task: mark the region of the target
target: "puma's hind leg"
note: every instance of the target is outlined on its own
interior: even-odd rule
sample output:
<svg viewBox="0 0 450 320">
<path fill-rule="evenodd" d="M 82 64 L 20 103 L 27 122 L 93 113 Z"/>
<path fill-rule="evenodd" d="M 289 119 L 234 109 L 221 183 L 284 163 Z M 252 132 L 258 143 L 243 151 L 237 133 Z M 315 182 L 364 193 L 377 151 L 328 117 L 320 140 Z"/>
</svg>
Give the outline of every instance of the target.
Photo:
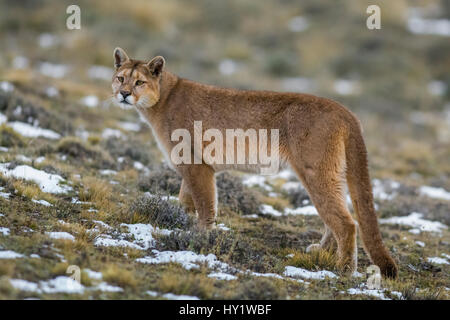
<svg viewBox="0 0 450 320">
<path fill-rule="evenodd" d="M 356 230 L 356 225 L 346 206 L 343 188 L 345 167 L 344 162 L 343 146 L 339 142 L 338 137 L 330 135 L 331 136 L 314 137 L 314 148 L 303 148 L 301 153 L 294 149 L 292 151 L 303 156 L 292 157 L 290 161 L 291 166 L 295 170 L 308 192 L 312 201 L 318 212 L 320 217 L 326 226 L 326 230 L 320 246 L 327 247 L 333 243 L 333 236 L 337 244 L 337 260 L 338 268 L 344 271 L 355 271 L 357 263 Z"/>
<path fill-rule="evenodd" d="M 337 243 L 331 230 L 325 224 L 325 231 L 320 242 L 321 243 L 318 243 L 312 244 L 307 247 L 306 252 L 311 252 L 317 250 L 321 250 L 319 249 L 335 252 L 337 248 Z"/>
<path fill-rule="evenodd" d="M 312 201 L 317 209 L 320 217 L 336 240 L 337 246 L 337 263 L 339 268 L 343 271 L 352 271 L 356 270 L 357 263 L 356 238 L 356 225 L 346 207 L 345 201 L 340 193 L 340 187 L 322 178 L 316 177 L 312 179 L 307 178 L 306 187 L 311 197 Z M 326 232 L 324 236 L 324 247 L 332 242 L 331 235 Z"/>
</svg>

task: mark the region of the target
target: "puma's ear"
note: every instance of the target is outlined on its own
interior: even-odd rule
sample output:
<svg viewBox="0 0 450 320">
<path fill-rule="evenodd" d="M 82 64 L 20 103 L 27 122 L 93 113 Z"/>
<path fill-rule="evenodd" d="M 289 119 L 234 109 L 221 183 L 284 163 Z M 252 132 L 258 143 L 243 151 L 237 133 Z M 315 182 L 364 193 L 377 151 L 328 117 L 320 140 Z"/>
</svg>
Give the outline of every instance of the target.
<svg viewBox="0 0 450 320">
<path fill-rule="evenodd" d="M 154 58 L 147 64 L 149 68 L 152 75 L 154 76 L 158 76 L 162 73 L 165 63 L 165 59 L 161 56 L 157 56 Z"/>
<path fill-rule="evenodd" d="M 129 58 L 125 52 L 124 50 L 119 47 L 116 47 L 114 51 L 114 64 L 116 69 L 120 68 L 125 62 L 129 60 Z"/>
</svg>

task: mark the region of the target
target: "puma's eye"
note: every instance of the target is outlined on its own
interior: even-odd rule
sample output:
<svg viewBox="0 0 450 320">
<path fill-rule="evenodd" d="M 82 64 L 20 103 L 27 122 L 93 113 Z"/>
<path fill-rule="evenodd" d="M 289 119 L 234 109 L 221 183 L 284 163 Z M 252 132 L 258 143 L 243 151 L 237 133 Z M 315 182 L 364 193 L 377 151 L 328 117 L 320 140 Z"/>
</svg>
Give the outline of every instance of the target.
<svg viewBox="0 0 450 320">
<path fill-rule="evenodd" d="M 144 81 L 138 80 L 137 80 L 135 84 L 137 86 L 139 86 L 145 83 Z"/>
<path fill-rule="evenodd" d="M 124 80 L 124 77 L 120 77 L 122 76 L 116 78 L 121 82 L 122 84 Z"/>
</svg>

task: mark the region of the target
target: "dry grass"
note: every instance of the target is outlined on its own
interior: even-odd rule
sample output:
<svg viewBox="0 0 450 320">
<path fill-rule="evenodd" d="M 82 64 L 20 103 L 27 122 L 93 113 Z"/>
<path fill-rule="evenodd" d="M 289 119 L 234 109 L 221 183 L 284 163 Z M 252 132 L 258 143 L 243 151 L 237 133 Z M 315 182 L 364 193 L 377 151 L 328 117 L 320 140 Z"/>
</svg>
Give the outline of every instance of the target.
<svg viewBox="0 0 450 320">
<path fill-rule="evenodd" d="M 112 199 L 113 194 L 112 190 L 112 186 L 107 182 L 94 177 L 86 177 L 81 180 L 82 188 L 79 193 L 79 197 L 80 201 L 87 202 L 91 202 L 95 204 L 97 208 L 102 209 L 106 211 L 113 211 L 116 207 L 115 203 Z"/>
<path fill-rule="evenodd" d="M 328 251 L 324 250 L 315 250 L 309 253 L 301 252 L 297 251 L 293 253 L 295 255 L 288 259 L 285 263 L 285 265 L 293 266 L 302 268 L 310 270 L 319 270 L 323 269 L 328 270 L 336 270 L 336 255 Z"/>
<path fill-rule="evenodd" d="M 157 283 L 158 290 L 164 293 L 173 293 L 181 295 L 185 295 L 196 296 L 205 299 L 211 298 L 214 286 L 214 280 L 209 278 L 202 274 L 195 274 L 191 272 L 185 273 L 187 272 L 180 273 L 178 267 L 173 267 L 171 272 L 169 271 L 164 273 Z"/>
<path fill-rule="evenodd" d="M 56 201 L 55 197 L 54 197 L 50 194 L 41 191 L 39 187 L 34 184 L 20 180 L 17 180 L 12 183 L 14 187 L 17 192 L 16 194 L 20 196 L 23 196 L 31 200 L 31 199 L 40 200 L 44 200 L 50 203 L 52 203 Z"/>
<path fill-rule="evenodd" d="M 135 288 L 138 284 L 133 272 L 129 270 L 122 268 L 115 264 L 110 264 L 103 272 L 102 270 L 103 275 L 103 279 L 108 282 L 115 284 L 121 287 L 128 287 Z"/>
</svg>

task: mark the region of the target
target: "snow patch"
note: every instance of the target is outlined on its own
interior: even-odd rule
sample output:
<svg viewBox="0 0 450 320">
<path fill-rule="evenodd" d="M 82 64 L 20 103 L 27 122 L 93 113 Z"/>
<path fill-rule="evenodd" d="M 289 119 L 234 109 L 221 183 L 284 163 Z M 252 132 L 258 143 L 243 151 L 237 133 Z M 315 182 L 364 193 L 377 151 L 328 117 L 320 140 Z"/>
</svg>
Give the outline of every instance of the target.
<svg viewBox="0 0 450 320">
<path fill-rule="evenodd" d="M 53 279 L 46 281 L 40 281 L 40 286 L 42 291 L 46 293 L 63 293 L 76 294 L 80 294 L 84 292 L 85 287 L 78 282 L 73 279 L 69 277 L 63 276 L 59 276 Z"/>
<path fill-rule="evenodd" d="M 123 289 L 120 287 L 111 285 L 105 282 L 101 282 L 101 283 L 90 289 L 105 292 L 123 292 Z"/>
<path fill-rule="evenodd" d="M 260 212 L 265 215 L 269 215 L 279 217 L 283 215 L 284 214 L 274 208 L 270 205 L 264 204 L 260 206 Z"/>
<path fill-rule="evenodd" d="M 106 237 L 103 235 L 96 238 L 96 239 L 94 243 L 95 246 L 111 246 L 124 247 L 128 247 L 140 250 L 142 250 L 142 248 L 134 243 L 126 240 L 120 239 L 114 239 Z"/>
<path fill-rule="evenodd" d="M 198 297 L 185 295 L 176 295 L 172 293 L 167 293 L 161 296 L 169 300 L 200 300 Z"/>
<path fill-rule="evenodd" d="M 80 103 L 90 108 L 94 108 L 98 106 L 99 102 L 99 98 L 97 96 L 93 95 L 89 95 L 84 97 L 80 100 Z"/>
<path fill-rule="evenodd" d="M 242 182 L 245 185 L 249 187 L 257 186 L 268 191 L 272 191 L 272 187 L 266 184 L 266 179 L 264 176 L 256 175 L 249 175 L 244 178 Z"/>
<path fill-rule="evenodd" d="M 18 290 L 30 292 L 35 292 L 39 293 L 40 291 L 38 284 L 36 283 L 21 279 L 9 279 L 11 286 Z"/>
<path fill-rule="evenodd" d="M 211 273 L 207 276 L 210 278 L 213 278 L 219 280 L 227 280 L 225 281 L 236 280 L 237 278 L 237 277 L 233 275 L 221 272 L 213 272 L 215 273 Z"/>
<path fill-rule="evenodd" d="M 46 76 L 59 79 L 60 78 L 64 78 L 62 77 L 66 76 L 70 69 L 68 66 L 60 64 L 56 64 L 48 62 L 44 62 L 40 64 L 39 68 L 39 72 Z"/>
<path fill-rule="evenodd" d="M 390 300 L 390 299 L 385 297 L 384 295 L 384 291 L 383 290 L 371 289 L 363 289 L 355 288 L 351 288 L 347 290 L 347 293 L 353 295 L 367 295 L 372 296 L 378 298 L 382 300 Z"/>
<path fill-rule="evenodd" d="M 446 259 L 439 257 L 431 257 L 427 258 L 427 261 L 431 263 L 437 264 L 441 264 L 448 265 L 450 264 L 447 260 L 448 259 Z"/>
<path fill-rule="evenodd" d="M 44 233 L 50 237 L 50 238 L 54 239 L 63 240 L 67 240 L 74 241 L 75 239 L 75 237 L 69 233 L 67 232 L 46 232 Z"/>
<path fill-rule="evenodd" d="M 423 215 L 422 213 L 413 212 L 409 216 L 397 217 L 393 217 L 385 219 L 380 219 L 380 223 L 385 224 L 390 224 L 408 226 L 414 228 L 409 230 L 411 233 L 418 234 L 421 232 L 431 232 L 440 233 L 444 230 L 448 228 L 448 227 L 440 222 L 436 221 L 431 221 L 424 219 L 422 219 Z"/>
<path fill-rule="evenodd" d="M 7 236 L 11 235 L 10 234 L 10 229 L 6 227 L 0 227 L 0 235 Z"/>
<path fill-rule="evenodd" d="M 422 195 L 428 196 L 428 197 L 436 199 L 450 200 L 450 192 L 447 192 L 445 189 L 428 186 L 423 186 L 419 188 L 419 193 Z"/>
<path fill-rule="evenodd" d="M 102 175 L 113 175 L 117 174 L 117 171 L 108 169 L 103 169 L 105 170 L 101 170 L 98 172 Z"/>
<path fill-rule="evenodd" d="M 300 32 L 304 31 L 309 28 L 309 23 L 307 19 L 301 16 L 295 16 L 288 21 L 288 29 L 292 32 Z"/>
<path fill-rule="evenodd" d="M 41 137 L 53 140 L 56 140 L 61 138 L 60 134 L 54 131 L 48 129 L 44 129 L 39 127 L 33 126 L 27 123 L 21 122 L 9 122 L 8 121 L 7 126 L 11 127 L 13 130 L 21 134 L 22 136 L 34 138 Z"/>
<path fill-rule="evenodd" d="M 218 269 L 224 271 L 230 268 L 229 265 L 218 260 L 214 254 L 202 255 L 204 254 L 197 254 L 191 251 L 164 251 L 152 250 L 154 257 L 148 256 L 143 258 L 139 258 L 135 261 L 147 264 L 158 264 L 173 263 L 177 263 L 187 270 L 198 269 L 200 265 L 205 264 L 211 269 Z"/>
<path fill-rule="evenodd" d="M 418 34 L 422 34 L 437 35 L 441 36 L 450 37 L 450 19 L 425 19 L 421 17 L 416 16 L 409 18 L 407 24 L 407 28 L 411 33 Z"/>
<path fill-rule="evenodd" d="M 219 229 L 224 231 L 228 231 L 232 230 L 228 227 L 227 227 L 222 223 L 220 224 L 219 224 L 216 226 L 218 230 Z"/>
<path fill-rule="evenodd" d="M 53 205 L 52 204 L 44 200 L 40 200 L 32 199 L 32 202 L 45 206 L 49 207 Z"/>
<path fill-rule="evenodd" d="M 222 73 L 224 75 L 230 75 L 236 72 L 237 68 L 237 63 L 230 59 L 223 59 L 219 64 L 219 68 L 218 66 L 220 73 Z"/>
<path fill-rule="evenodd" d="M 66 193 L 72 189 L 71 187 L 64 185 L 60 184 L 66 181 L 60 176 L 55 174 L 50 174 L 44 171 L 36 169 L 27 165 L 22 165 L 18 166 L 13 169 L 8 169 L 9 163 L 0 163 L 0 172 L 7 177 L 13 177 L 17 179 L 23 179 L 34 182 L 39 185 L 42 191 L 57 194 L 61 194 Z"/>
<path fill-rule="evenodd" d="M 14 85 L 9 82 L 5 81 L 1 81 L 0 84 L 0 89 L 5 92 L 10 92 L 14 90 Z"/>
<path fill-rule="evenodd" d="M 89 269 L 84 269 L 83 271 L 87 274 L 89 278 L 96 280 L 102 280 L 103 276 L 101 272 L 97 272 Z"/>
<path fill-rule="evenodd" d="M 124 136 L 121 131 L 116 129 L 107 128 L 105 129 L 104 129 L 102 133 L 102 137 L 105 139 L 112 138 L 120 138 L 124 137 Z"/>
<path fill-rule="evenodd" d="M 421 241 L 415 241 L 415 243 L 419 246 L 423 248 L 424 246 L 425 248 L 425 243 Z"/>
<path fill-rule="evenodd" d="M 149 248 L 154 246 L 155 242 L 153 238 L 152 234 L 155 230 L 153 226 L 149 224 L 126 224 L 122 223 L 121 226 L 124 226 L 128 228 L 129 232 L 134 238 L 135 239 L 134 243 L 138 245 L 143 249 L 145 250 Z"/>
<path fill-rule="evenodd" d="M 24 69 L 28 68 L 29 64 L 29 62 L 28 58 L 21 56 L 17 56 L 13 59 L 12 64 L 15 69 Z"/>
<path fill-rule="evenodd" d="M 0 251 L 0 259 L 10 259 L 23 258 L 24 256 L 24 255 L 17 253 L 11 250 L 6 250 L 4 251 Z"/>
<path fill-rule="evenodd" d="M 284 275 L 287 276 L 297 278 L 299 277 L 307 279 L 322 280 L 328 277 L 329 278 L 337 278 L 337 275 L 330 271 L 325 270 L 317 271 L 311 271 L 304 269 L 291 266 L 286 266 L 285 268 Z"/>
<path fill-rule="evenodd" d="M 311 206 L 299 207 L 294 209 L 286 208 L 285 207 L 284 214 L 287 215 L 318 215 L 318 213 L 315 207 L 310 205 Z"/>
<path fill-rule="evenodd" d="M 127 131 L 138 132 L 141 130 L 141 127 L 139 123 L 129 122 L 119 122 L 119 127 Z"/>
<path fill-rule="evenodd" d="M 300 182 L 295 182 L 289 181 L 291 182 L 287 182 L 280 188 L 283 190 L 287 192 L 291 191 L 300 190 L 304 188 Z"/>
<path fill-rule="evenodd" d="M 355 81 L 344 79 L 337 79 L 334 83 L 333 87 L 334 87 L 335 92 L 341 95 L 350 95 L 355 94 L 358 90 L 358 83 Z"/>
</svg>

